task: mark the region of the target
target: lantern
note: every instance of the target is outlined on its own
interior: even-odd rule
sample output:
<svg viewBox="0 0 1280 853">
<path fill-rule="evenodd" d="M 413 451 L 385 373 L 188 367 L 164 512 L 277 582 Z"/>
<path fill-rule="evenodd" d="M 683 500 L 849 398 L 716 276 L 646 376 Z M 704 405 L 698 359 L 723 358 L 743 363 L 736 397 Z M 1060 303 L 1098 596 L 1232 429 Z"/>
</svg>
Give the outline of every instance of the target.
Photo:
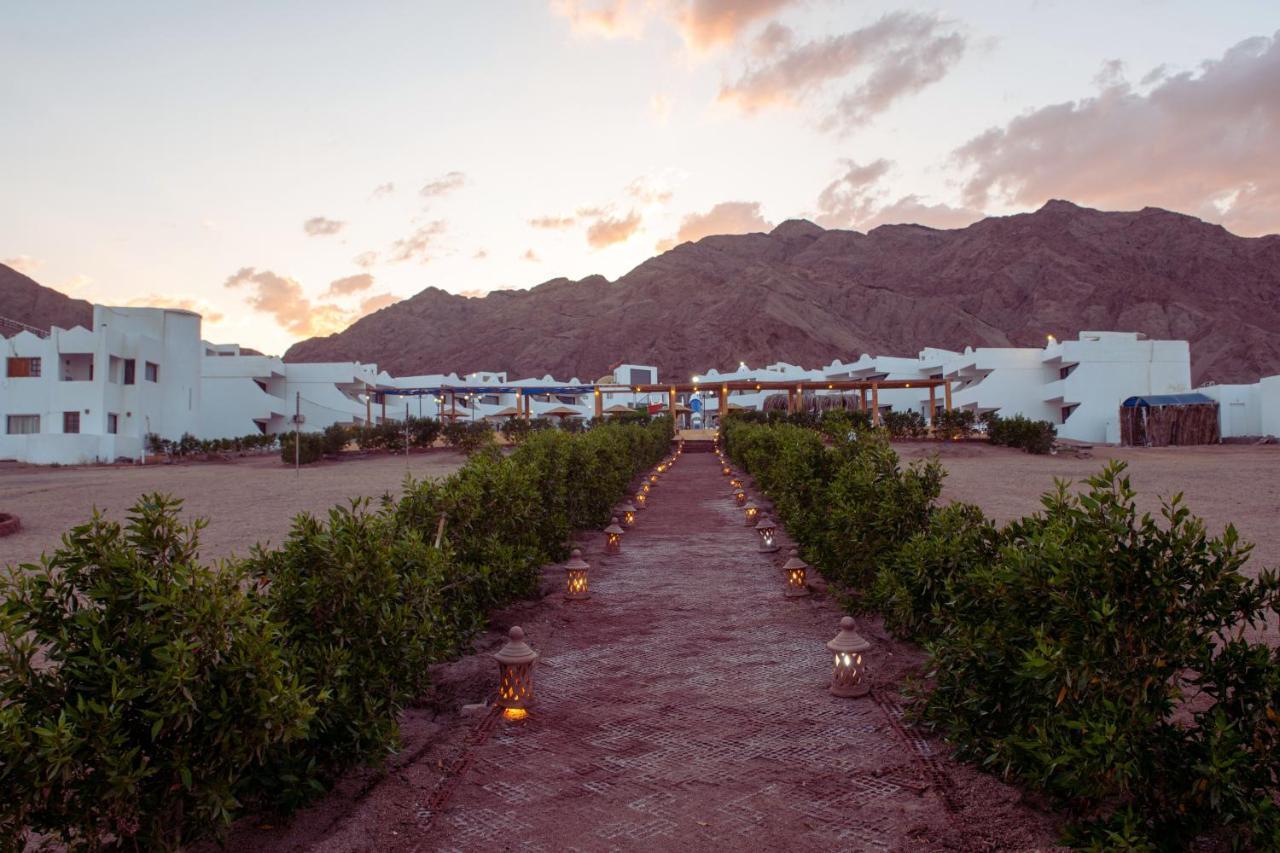
<svg viewBox="0 0 1280 853">
<path fill-rule="evenodd" d="M 644 494 L 648 495 L 651 489 L 651 484 L 646 480 L 642 482 L 640 491 Z"/>
<path fill-rule="evenodd" d="M 727 463 L 722 466 L 722 474 L 725 476 L 730 476 L 732 472 L 731 468 Z"/>
<path fill-rule="evenodd" d="M 566 576 L 566 584 L 565 599 L 570 600 L 585 600 L 590 598 L 588 583 L 588 576 L 589 564 L 582 559 L 580 550 L 575 548 L 571 553 L 569 561 L 565 564 Z"/>
<path fill-rule="evenodd" d="M 747 499 L 747 495 L 745 491 L 739 487 L 734 491 L 734 499 L 738 506 L 745 506 Z"/>
<path fill-rule="evenodd" d="M 534 702 L 532 666 L 539 656 L 524 640 L 524 632 L 518 625 L 509 630 L 509 640 L 494 657 L 499 667 L 499 683 L 497 705 L 504 709 L 504 717 L 511 720 L 524 719 Z"/>
<path fill-rule="evenodd" d="M 743 488 L 743 481 L 737 477 L 733 477 L 730 481 L 730 486 L 735 489 Z"/>
<path fill-rule="evenodd" d="M 786 576 L 787 585 L 785 593 L 786 598 L 796 598 L 808 596 L 809 592 L 806 582 L 806 574 L 807 566 L 805 562 L 799 558 L 797 549 L 791 549 L 789 558 L 783 566 Z"/>
<path fill-rule="evenodd" d="M 613 517 L 610 524 L 603 531 L 606 535 L 606 552 L 613 554 L 620 553 L 622 536 L 624 531 L 618 524 L 618 519 Z"/>
<path fill-rule="evenodd" d="M 658 473 L 654 472 L 649 477 L 648 481 L 651 485 L 655 487 L 658 485 L 659 477 Z"/>
<path fill-rule="evenodd" d="M 775 540 L 776 527 L 770 518 L 766 515 L 762 515 L 755 528 L 760 537 L 760 542 L 759 551 L 763 553 L 771 553 L 779 550 Z"/>
<path fill-rule="evenodd" d="M 825 645 L 834 655 L 832 678 L 829 690 L 832 695 L 842 697 L 859 697 L 869 693 L 870 685 L 866 678 L 866 669 L 862 653 L 871 648 L 871 644 L 857 633 L 855 620 L 851 617 L 847 616 L 841 619 L 839 634 Z"/>
<path fill-rule="evenodd" d="M 643 489 L 636 493 L 635 498 L 635 503 L 637 510 L 642 510 L 646 509 L 647 495 Z"/>
<path fill-rule="evenodd" d="M 633 527 L 635 523 L 637 509 L 631 502 L 625 502 L 619 506 L 618 511 L 621 515 L 621 522 L 624 529 Z"/>
<path fill-rule="evenodd" d="M 759 507 L 753 502 L 748 502 L 744 507 L 745 525 L 749 527 L 755 527 L 759 516 Z"/>
</svg>

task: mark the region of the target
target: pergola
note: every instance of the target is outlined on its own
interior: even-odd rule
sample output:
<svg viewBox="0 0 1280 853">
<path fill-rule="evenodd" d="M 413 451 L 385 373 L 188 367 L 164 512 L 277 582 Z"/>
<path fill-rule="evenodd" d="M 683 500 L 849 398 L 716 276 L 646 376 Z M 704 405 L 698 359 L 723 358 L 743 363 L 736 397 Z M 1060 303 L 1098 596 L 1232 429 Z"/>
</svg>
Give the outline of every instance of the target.
<svg viewBox="0 0 1280 853">
<path fill-rule="evenodd" d="M 772 391 L 787 393 L 789 412 L 802 411 L 804 392 L 855 391 L 858 411 L 870 412 L 874 424 L 880 425 L 879 394 L 880 390 L 928 389 L 930 413 L 937 411 L 937 389 L 942 388 L 944 411 L 952 411 L 951 381 L 943 378 L 905 380 L 828 380 L 766 381 L 738 380 L 657 384 L 627 385 L 605 383 L 556 386 L 520 386 L 466 385 L 411 388 L 385 387 L 371 390 L 370 400 L 376 397 L 381 403 L 385 420 L 387 396 L 432 396 L 441 401 L 447 395 L 456 413 L 457 396 L 511 393 L 517 396 L 517 409 L 526 420 L 531 416 L 531 398 L 535 395 L 593 396 L 595 418 L 602 418 L 605 413 L 604 394 L 667 394 L 667 409 L 673 418 L 681 411 L 688 411 L 678 401 L 678 394 L 700 392 L 720 397 L 722 414 L 734 408 L 730 399 L 733 392 L 754 393 Z"/>
</svg>

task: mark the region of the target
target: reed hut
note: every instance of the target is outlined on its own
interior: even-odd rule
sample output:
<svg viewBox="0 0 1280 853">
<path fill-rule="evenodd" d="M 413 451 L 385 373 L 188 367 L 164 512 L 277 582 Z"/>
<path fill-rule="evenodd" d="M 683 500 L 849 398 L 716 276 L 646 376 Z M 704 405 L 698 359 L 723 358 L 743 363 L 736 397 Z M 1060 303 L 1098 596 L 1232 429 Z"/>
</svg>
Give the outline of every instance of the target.
<svg viewBox="0 0 1280 853">
<path fill-rule="evenodd" d="M 1185 393 L 1181 394 L 1136 396 L 1125 399 L 1120 408 L 1121 445 L 1153 447 L 1215 444 L 1220 443 L 1219 407 L 1217 402 L 1202 393 Z"/>
</svg>

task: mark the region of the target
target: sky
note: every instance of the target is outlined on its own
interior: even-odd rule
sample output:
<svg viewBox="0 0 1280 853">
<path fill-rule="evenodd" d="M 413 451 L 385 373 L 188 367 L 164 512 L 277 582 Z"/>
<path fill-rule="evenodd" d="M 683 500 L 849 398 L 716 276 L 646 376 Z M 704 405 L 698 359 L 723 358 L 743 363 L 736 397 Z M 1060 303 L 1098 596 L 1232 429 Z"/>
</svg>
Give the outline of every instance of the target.
<svg viewBox="0 0 1280 853">
<path fill-rule="evenodd" d="M 844 0 L 491 0 L 487 2 L 291 2 L 135 3 L 7 3 L 0 39 L 0 260 L 69 295 L 107 304 L 186 307 L 204 314 L 204 337 L 280 354 L 295 340 L 342 329 L 361 316 L 432 286 L 466 296 L 598 273 L 614 279 L 661 250 L 710 234 L 761 231 L 793 217 L 863 231 L 888 222 L 959 228 L 984 216 L 1034 210 L 1053 197 L 1107 210 L 1162 206 L 1213 221 L 1244 237 L 1280 232 L 1280 6 L 1267 2 L 1148 0 L 911 3 Z"/>
</svg>

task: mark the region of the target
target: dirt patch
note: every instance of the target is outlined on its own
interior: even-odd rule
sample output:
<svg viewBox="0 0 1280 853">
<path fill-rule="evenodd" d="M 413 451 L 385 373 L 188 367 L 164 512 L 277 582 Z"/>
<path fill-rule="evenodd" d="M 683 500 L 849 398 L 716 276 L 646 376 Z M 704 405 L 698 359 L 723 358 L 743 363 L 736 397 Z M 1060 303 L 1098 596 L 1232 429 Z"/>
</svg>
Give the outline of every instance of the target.
<svg viewBox="0 0 1280 853">
<path fill-rule="evenodd" d="M 42 552 L 55 550 L 66 530 L 88 521 L 95 507 L 122 521 L 127 508 L 142 493 L 158 491 L 184 499 L 184 516 L 209 518 L 209 525 L 202 533 L 202 555 L 208 560 L 246 554 L 253 543 L 279 543 L 287 533 L 293 516 L 302 511 L 321 513 L 352 498 L 398 492 L 406 471 L 417 478 L 443 476 L 458 468 L 465 457 L 451 451 L 430 451 L 409 456 L 372 455 L 304 466 L 297 475 L 276 456 L 230 457 L 230 462 L 135 466 L 91 466 L 60 468 L 0 463 L 0 492 L 7 510 L 19 509 L 24 529 L 0 540 L 0 564 L 36 561 Z"/>
</svg>

